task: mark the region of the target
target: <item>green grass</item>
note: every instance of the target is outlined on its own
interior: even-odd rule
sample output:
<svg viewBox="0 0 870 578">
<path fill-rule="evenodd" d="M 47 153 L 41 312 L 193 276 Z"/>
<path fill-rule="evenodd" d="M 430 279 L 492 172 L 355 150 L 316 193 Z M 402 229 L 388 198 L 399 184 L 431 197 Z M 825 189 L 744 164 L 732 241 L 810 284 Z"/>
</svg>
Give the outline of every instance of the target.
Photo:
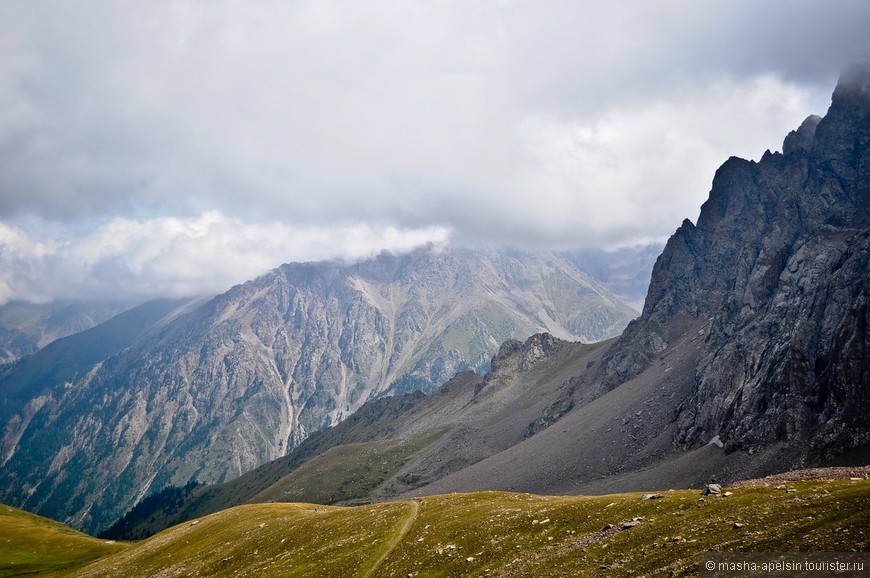
<svg viewBox="0 0 870 578">
<path fill-rule="evenodd" d="M 73 575 L 78 576 L 205 576 L 216 577 L 271 576 L 294 577 L 363 575 L 376 564 L 412 510 L 408 503 L 390 503 L 353 508 L 278 503 L 241 506 L 171 528 L 139 543 L 128 551 L 108 557 Z"/>
<path fill-rule="evenodd" d="M 432 496 L 410 501 L 351 507 L 334 507 L 284 503 L 244 505 L 176 526 L 71 573 L 75 576 L 343 576 L 365 578 L 372 576 L 669 576 L 697 576 L 699 556 L 708 551 L 866 551 L 870 545 L 870 480 L 852 481 L 790 483 L 783 486 L 735 489 L 730 497 L 703 497 L 697 490 L 665 492 L 660 499 L 647 500 L 639 493 L 589 497 L 550 497 L 500 492 Z M 619 530 L 619 522 L 643 518 L 637 527 Z"/>
<path fill-rule="evenodd" d="M 119 543 L 93 538 L 56 522 L 7 506 L 0 506 L 0 576 L 44 576 L 56 573 L 62 574 L 84 565 L 96 559 L 127 548 L 126 544 Z"/>
<path fill-rule="evenodd" d="M 478 575 L 571 576 L 627 575 L 696 575 L 699 555 L 711 549 L 723 551 L 842 551 L 866 549 L 870 542 L 870 482 L 796 484 L 794 494 L 772 488 L 737 490 L 729 498 L 701 498 L 698 491 L 667 492 L 662 499 L 644 500 L 641 493 L 595 497 L 550 497 L 497 493 L 444 496 L 424 500 L 420 518 L 407 539 L 383 567 L 384 575 L 455 576 Z M 642 516 L 642 524 L 628 530 L 603 532 L 604 527 Z M 735 530 L 734 522 L 746 524 Z"/>
<path fill-rule="evenodd" d="M 393 476 L 414 455 L 441 433 L 439 432 L 421 435 L 408 440 L 389 440 L 361 443 L 354 443 L 331 448 L 321 455 L 310 460 L 262 492 L 253 497 L 250 502 L 277 501 L 304 502 L 329 504 L 367 501 L 372 492 Z"/>
</svg>

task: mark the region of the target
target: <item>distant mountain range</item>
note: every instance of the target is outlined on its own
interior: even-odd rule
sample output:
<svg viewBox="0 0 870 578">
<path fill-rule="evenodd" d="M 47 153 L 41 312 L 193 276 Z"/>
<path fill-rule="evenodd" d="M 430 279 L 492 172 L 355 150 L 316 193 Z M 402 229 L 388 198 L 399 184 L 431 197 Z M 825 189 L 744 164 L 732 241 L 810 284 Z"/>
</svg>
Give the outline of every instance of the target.
<svg viewBox="0 0 870 578">
<path fill-rule="evenodd" d="M 479 490 L 505 490 L 553 494 L 665 489 L 749 477 L 811 465 L 867 461 L 870 456 L 870 96 L 870 65 L 844 72 L 825 118 L 811 117 L 785 138 L 782 154 L 768 152 L 757 162 L 731 158 L 718 170 L 697 223 L 684 220 L 656 260 L 642 314 L 616 338 L 592 344 L 577 342 L 615 336 L 632 312 L 563 256 L 507 252 L 422 251 L 355 264 L 290 264 L 204 303 L 158 303 L 124 313 L 139 323 L 109 341 L 99 340 L 103 324 L 6 368 L 0 384 L 3 397 L 2 500 L 92 529 L 103 527 L 151 491 L 171 486 L 144 501 L 111 529 L 118 536 L 141 536 L 179 521 L 241 503 L 281 500 L 346 503 Z M 70 351 L 89 351 L 95 361 L 47 364 Z M 96 347 L 75 345 L 85 335 Z M 509 333 L 535 333 L 518 341 Z M 223 483 L 197 486 L 193 479 Z"/>
<path fill-rule="evenodd" d="M 141 304 L 141 302 L 76 300 L 58 300 L 46 303 L 33 303 L 19 300 L 0 305 L 0 365 L 13 362 L 27 355 L 31 355 L 56 340 L 91 328 L 122 312 Z M 639 312 L 642 308 L 653 265 L 662 248 L 663 244 L 648 244 L 610 250 L 600 249 L 580 249 L 557 252 L 557 256 L 564 259 L 599 283 L 624 302 Z"/>
<path fill-rule="evenodd" d="M 637 310 L 642 310 L 649 285 L 653 265 L 663 249 L 664 240 L 661 242 L 606 250 L 602 249 L 582 249 L 560 252 L 559 255 L 570 261 L 578 268 L 587 273 L 610 290 L 615 295 Z"/>
<path fill-rule="evenodd" d="M 231 479 L 271 459 L 281 457 L 312 433 L 341 421 L 373 398 L 419 390 L 429 392 L 462 370 L 482 371 L 503 341 L 545 331 L 567 340 L 596 341 L 617 335 L 637 313 L 567 259 L 556 254 L 427 248 L 403 255 L 383 254 L 375 259 L 352 264 L 329 262 L 286 265 L 213 299 L 194 301 L 158 301 L 143 305 L 81 333 L 57 341 L 0 371 L 0 417 L 5 424 L 0 441 L 0 499 L 93 531 L 107 525 L 147 494 L 168 484 L 182 485 L 191 480 L 215 482 Z"/>
<path fill-rule="evenodd" d="M 593 345 L 571 343 L 546 334 L 503 344 L 486 374 L 460 373 L 432 395 L 415 394 L 371 401 L 342 423 L 308 438 L 290 454 L 224 484 L 169 489 L 137 507 L 110 531 L 116 536 L 142 536 L 183 520 L 246 502 L 285 501 L 345 503 L 479 490 L 506 490 L 552 494 L 647 490 L 697 486 L 710 480 L 729 481 L 813 465 L 870 461 L 870 126 L 870 66 L 851 69 L 842 75 L 825 118 L 811 117 L 785 139 L 782 153 L 766 153 L 758 163 L 732 157 L 718 170 L 696 225 L 686 219 L 671 237 L 655 265 L 643 312 L 619 338 Z"/>
<path fill-rule="evenodd" d="M 138 303 L 79 301 L 66 300 L 42 304 L 37 304 L 20 301 L 13 301 L 0 306 L 0 364 L 13 362 L 26 355 L 32 354 L 53 341 L 91 328 L 136 305 Z"/>
</svg>

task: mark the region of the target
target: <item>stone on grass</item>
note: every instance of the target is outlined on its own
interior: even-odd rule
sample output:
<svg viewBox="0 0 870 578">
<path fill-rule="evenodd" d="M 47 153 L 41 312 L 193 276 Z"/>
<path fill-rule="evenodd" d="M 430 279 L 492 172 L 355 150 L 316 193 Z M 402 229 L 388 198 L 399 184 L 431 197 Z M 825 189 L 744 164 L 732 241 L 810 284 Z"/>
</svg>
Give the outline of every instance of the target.
<svg viewBox="0 0 870 578">
<path fill-rule="evenodd" d="M 703 491 L 703 495 L 721 495 L 722 491 L 721 485 L 713 483 L 709 484 L 706 484 Z"/>
</svg>

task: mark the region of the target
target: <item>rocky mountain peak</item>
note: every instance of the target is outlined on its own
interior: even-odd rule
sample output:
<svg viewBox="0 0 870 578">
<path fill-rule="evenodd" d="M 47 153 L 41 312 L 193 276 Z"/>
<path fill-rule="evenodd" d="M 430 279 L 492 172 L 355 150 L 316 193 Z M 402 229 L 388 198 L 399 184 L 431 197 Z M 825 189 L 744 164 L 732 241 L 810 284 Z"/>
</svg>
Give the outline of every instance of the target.
<svg viewBox="0 0 870 578">
<path fill-rule="evenodd" d="M 867 153 L 870 144 L 870 65 L 854 67 L 844 72 L 839 83 L 832 96 L 832 103 L 827 114 L 817 127 L 814 139 L 813 155 L 819 163 L 829 166 L 836 175 L 850 185 L 848 192 L 859 196 L 865 207 L 870 204 L 868 193 L 870 186 L 870 157 Z"/>
<path fill-rule="evenodd" d="M 870 440 L 869 420 L 858 410 L 870 404 L 868 276 L 870 257 L 870 65 L 845 72 L 824 118 L 810 117 L 784 140 L 784 154 L 766 153 L 759 163 L 731 157 L 716 172 L 708 200 L 704 203 L 696 226 L 687 220 L 676 230 L 656 263 L 642 317 L 632 323 L 605 360 L 604 384 L 611 388 L 647 369 L 662 351 L 680 340 L 704 335 L 697 354 L 695 389 L 678 414 L 681 443 L 691 446 L 718 434 L 731 448 L 779 440 L 814 439 L 814 452 L 836 452 Z"/>
<path fill-rule="evenodd" d="M 845 102 L 853 102 L 859 105 L 866 106 L 866 102 L 870 93 L 870 62 L 856 63 L 846 68 L 841 75 L 832 97 L 832 105 L 841 105 Z"/>
<path fill-rule="evenodd" d="M 816 128 L 821 120 L 821 117 L 816 115 L 809 115 L 802 123 L 799 128 L 789 133 L 785 138 L 783 144 L 783 155 L 789 155 L 799 150 L 810 151 L 812 148 Z"/>
<path fill-rule="evenodd" d="M 559 339 L 546 332 L 533 334 L 523 342 L 515 339 L 506 340 L 500 347 L 496 355 L 492 358 L 489 370 L 482 381 L 476 386 L 475 395 L 479 393 L 490 384 L 510 379 L 510 375 L 522 372 L 527 372 L 538 363 L 553 356 L 570 342 Z"/>
</svg>

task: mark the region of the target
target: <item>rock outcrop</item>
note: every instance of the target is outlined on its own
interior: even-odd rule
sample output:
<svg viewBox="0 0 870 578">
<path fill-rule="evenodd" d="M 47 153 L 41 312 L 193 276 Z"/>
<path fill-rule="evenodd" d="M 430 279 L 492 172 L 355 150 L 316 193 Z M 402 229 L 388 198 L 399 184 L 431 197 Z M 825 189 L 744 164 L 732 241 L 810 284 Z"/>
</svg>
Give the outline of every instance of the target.
<svg viewBox="0 0 870 578">
<path fill-rule="evenodd" d="M 632 323 L 606 362 L 605 389 L 609 389 L 646 370 L 665 348 L 689 336 L 703 340 L 695 370 L 695 387 L 677 412 L 678 442 L 682 447 L 698 447 L 718 433 L 728 450 L 776 441 L 806 445 L 808 453 L 818 460 L 870 442 L 870 304 L 870 66 L 846 71 L 834 93 L 830 109 L 824 118 L 812 116 L 786 137 L 782 153 L 767 152 L 758 163 L 731 157 L 716 173 L 709 198 L 703 206 L 696 226 L 687 220 L 676 230 L 656 263 L 642 317 Z"/>
</svg>

